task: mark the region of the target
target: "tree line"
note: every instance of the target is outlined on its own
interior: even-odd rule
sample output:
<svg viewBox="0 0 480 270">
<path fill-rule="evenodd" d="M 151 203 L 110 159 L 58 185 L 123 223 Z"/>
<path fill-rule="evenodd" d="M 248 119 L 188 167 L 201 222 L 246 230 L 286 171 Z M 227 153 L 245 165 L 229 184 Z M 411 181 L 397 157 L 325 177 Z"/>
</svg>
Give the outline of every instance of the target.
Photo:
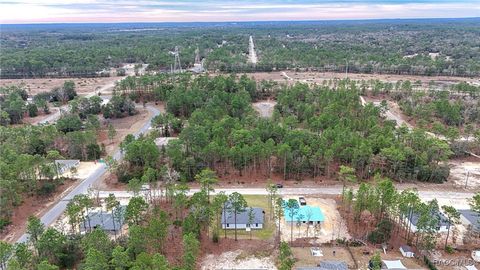
<svg viewBox="0 0 480 270">
<path fill-rule="evenodd" d="M 197 173 L 206 167 L 216 170 L 219 175 L 234 171 L 241 175 L 252 173 L 261 173 L 267 176 L 277 172 L 286 179 L 332 175 L 335 164 L 344 163 L 356 168 L 360 178 L 368 178 L 379 172 L 401 181 L 411 179 L 433 182 L 444 182 L 448 176 L 448 167 L 443 164 L 452 153 L 447 143 L 429 136 L 421 129 L 409 130 L 405 128 L 396 129 L 394 123 L 381 118 L 381 108 L 370 104 L 364 107 L 359 103 L 361 90 L 359 83 L 347 80 L 338 81 L 331 85 L 313 86 L 302 84 L 283 86 L 274 94 L 278 103 L 271 119 L 259 118 L 250 105 L 259 96 L 255 82 L 244 75 L 238 79 L 233 76 L 174 76 L 149 76 L 145 79 L 150 81 L 145 88 L 137 89 L 120 85 L 117 91 L 130 96 L 142 96 L 165 102 L 167 112 L 153 123 L 164 133 L 178 133 L 178 140 L 171 141 L 161 154 L 168 159 L 168 163 L 186 180 L 192 180 Z M 142 81 L 141 77 L 132 82 Z"/>
<path fill-rule="evenodd" d="M 1 42 L 5 53 L 0 56 L 1 76 L 14 78 L 56 76 L 102 76 L 102 70 L 107 70 L 111 67 L 119 67 L 123 63 L 150 63 L 150 69 L 168 71 L 174 61 L 170 52 L 179 46 L 183 69 L 193 66 L 197 46 L 209 71 L 240 72 L 282 70 L 290 69 L 344 72 L 348 68 L 349 72 L 429 75 L 474 76 L 479 74 L 479 54 L 475 42 L 478 35 L 479 22 L 475 18 L 451 21 L 435 20 L 428 21 L 354 22 L 308 22 L 296 24 L 278 22 L 269 24 L 257 23 L 254 28 L 250 25 L 206 25 L 199 27 L 170 26 L 163 30 L 153 29 L 149 31 L 117 31 L 101 27 L 79 27 L 83 30 L 72 34 L 70 26 L 53 30 L 33 28 L 15 29 L 4 28 L 5 39 Z M 247 63 L 248 41 L 250 35 L 254 35 L 259 63 L 252 65 Z"/>
</svg>

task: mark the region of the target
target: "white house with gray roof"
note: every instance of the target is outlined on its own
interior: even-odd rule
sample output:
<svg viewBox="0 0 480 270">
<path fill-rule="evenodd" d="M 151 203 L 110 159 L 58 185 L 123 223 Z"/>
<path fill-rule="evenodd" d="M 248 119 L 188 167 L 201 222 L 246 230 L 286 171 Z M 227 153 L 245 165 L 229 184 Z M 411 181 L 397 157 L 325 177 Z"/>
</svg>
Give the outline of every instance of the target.
<svg viewBox="0 0 480 270">
<path fill-rule="evenodd" d="M 460 220 L 462 224 L 466 225 L 469 229 L 478 233 L 480 232 L 480 214 L 476 212 L 469 209 L 461 210 L 459 208 L 458 212 L 460 213 Z"/>
<path fill-rule="evenodd" d="M 443 213 L 442 213 L 438 211 L 433 211 L 431 214 L 431 218 L 435 218 L 438 220 L 438 224 L 435 230 L 439 233 L 444 233 L 448 231 L 448 227 L 449 225 L 448 220 Z M 407 215 L 405 219 L 407 226 L 409 226 L 412 232 L 416 233 L 418 230 L 417 226 L 420 216 L 420 214 L 414 211 L 410 211 Z"/>
<path fill-rule="evenodd" d="M 224 210 L 223 208 L 222 215 L 221 223 L 222 225 L 222 229 L 235 229 L 235 223 L 237 229 L 244 229 L 248 228 L 253 229 L 263 229 L 264 221 L 264 209 L 256 207 L 252 207 L 252 214 L 253 218 L 251 222 L 249 222 L 249 215 L 250 207 L 245 208 L 243 212 L 237 212 L 236 219 L 236 223 L 235 218 L 234 212 L 229 209 L 228 204 Z"/>
</svg>

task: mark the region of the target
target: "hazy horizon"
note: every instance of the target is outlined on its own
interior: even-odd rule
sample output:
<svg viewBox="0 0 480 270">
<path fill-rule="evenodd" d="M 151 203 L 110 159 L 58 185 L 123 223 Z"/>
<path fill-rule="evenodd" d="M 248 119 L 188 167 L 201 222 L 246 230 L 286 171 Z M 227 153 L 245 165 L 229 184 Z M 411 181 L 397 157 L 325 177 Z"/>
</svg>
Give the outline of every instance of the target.
<svg viewBox="0 0 480 270">
<path fill-rule="evenodd" d="M 10 0 L 0 3 L 0 24 L 7 24 L 72 23 L 149 23 L 228 22 L 294 21 L 366 20 L 387 19 L 422 19 L 473 18 L 480 17 L 480 0 L 466 0 L 460 1 L 442 0 L 438 1 L 426 0 L 417 1 L 405 0 L 342 0 L 338 1 L 324 0 L 270 0 L 254 1 L 210 0 L 201 2 L 192 0 L 166 1 L 144 0 L 135 1 L 125 0 L 114 1 L 110 0 L 73 0 L 69 1 L 53 0 Z"/>
</svg>

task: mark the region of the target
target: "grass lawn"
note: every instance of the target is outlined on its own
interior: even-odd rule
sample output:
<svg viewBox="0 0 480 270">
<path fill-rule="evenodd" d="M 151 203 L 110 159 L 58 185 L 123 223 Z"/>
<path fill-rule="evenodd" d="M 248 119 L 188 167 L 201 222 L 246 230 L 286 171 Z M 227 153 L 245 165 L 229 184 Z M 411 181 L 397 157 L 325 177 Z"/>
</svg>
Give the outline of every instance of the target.
<svg viewBox="0 0 480 270">
<path fill-rule="evenodd" d="M 249 207 L 258 207 L 262 208 L 265 212 L 264 226 L 263 229 L 252 230 L 252 239 L 268 240 L 273 238 L 275 233 L 276 229 L 274 221 L 270 219 L 270 212 L 268 200 L 268 196 L 260 195 L 244 195 L 245 200 L 246 200 Z M 237 229 L 237 237 L 240 239 L 250 239 L 250 232 L 248 232 L 243 229 Z M 233 228 L 232 229 L 227 230 L 227 237 L 234 238 L 235 233 Z M 220 237 L 223 237 L 224 233 L 222 229 L 220 232 Z"/>
</svg>

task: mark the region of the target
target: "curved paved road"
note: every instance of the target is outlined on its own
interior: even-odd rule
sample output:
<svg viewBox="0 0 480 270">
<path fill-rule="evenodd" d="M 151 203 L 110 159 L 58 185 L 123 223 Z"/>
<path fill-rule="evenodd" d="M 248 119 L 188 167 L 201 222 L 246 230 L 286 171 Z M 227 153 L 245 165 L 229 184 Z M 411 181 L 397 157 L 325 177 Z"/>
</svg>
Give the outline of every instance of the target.
<svg viewBox="0 0 480 270">
<path fill-rule="evenodd" d="M 73 189 L 59 201 L 40 218 L 43 224 L 47 226 L 51 225 L 64 211 L 66 208 L 68 201 L 72 199 L 76 195 L 86 193 L 91 185 L 97 181 L 107 171 L 107 167 L 103 166 L 94 171 L 89 177 L 85 179 L 77 186 Z M 151 122 L 152 118 L 160 114 L 160 110 L 150 106 L 145 107 L 152 113 L 152 115 L 141 129 L 134 134 L 136 138 L 141 134 L 146 133 L 151 126 Z M 123 158 L 123 154 L 118 150 L 114 153 L 113 158 L 117 160 L 121 160 Z M 25 242 L 28 240 L 28 236 L 24 233 L 16 242 Z"/>
</svg>

